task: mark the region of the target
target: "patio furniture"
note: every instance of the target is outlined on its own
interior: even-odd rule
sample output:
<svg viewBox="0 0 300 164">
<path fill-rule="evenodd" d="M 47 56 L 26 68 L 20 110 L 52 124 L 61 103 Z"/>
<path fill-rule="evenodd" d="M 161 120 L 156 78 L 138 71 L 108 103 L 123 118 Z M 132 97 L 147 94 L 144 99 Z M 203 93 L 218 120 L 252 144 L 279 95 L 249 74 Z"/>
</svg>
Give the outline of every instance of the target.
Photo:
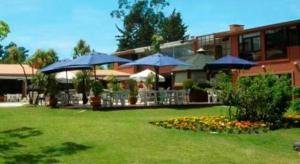
<svg viewBox="0 0 300 164">
<path fill-rule="evenodd" d="M 44 94 L 40 94 L 39 96 L 38 94 L 38 104 L 41 104 L 42 106 L 43 102 L 45 106 L 46 104 L 46 96 Z"/>
<path fill-rule="evenodd" d="M 113 102 L 112 93 L 108 91 L 104 91 L 101 95 L 102 105 L 105 107 L 112 107 L 113 106 Z"/>
<path fill-rule="evenodd" d="M 208 103 L 217 103 L 218 101 L 217 94 L 212 91 L 208 91 L 207 94 L 208 92 Z"/>
<path fill-rule="evenodd" d="M 117 91 L 112 93 L 113 104 L 118 106 L 120 102 L 121 107 L 122 106 L 125 106 L 125 100 L 129 99 L 128 98 L 128 92 L 126 91 Z"/>
</svg>

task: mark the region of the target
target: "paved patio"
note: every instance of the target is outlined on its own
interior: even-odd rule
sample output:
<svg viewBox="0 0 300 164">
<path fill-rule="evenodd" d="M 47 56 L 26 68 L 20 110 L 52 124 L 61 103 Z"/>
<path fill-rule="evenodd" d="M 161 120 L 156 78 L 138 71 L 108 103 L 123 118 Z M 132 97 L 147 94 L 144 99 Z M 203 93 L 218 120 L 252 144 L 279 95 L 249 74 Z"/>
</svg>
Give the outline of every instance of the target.
<svg viewBox="0 0 300 164">
<path fill-rule="evenodd" d="M 0 102 L 0 108 L 11 107 L 20 107 L 26 105 L 26 103 L 18 102 Z"/>
</svg>

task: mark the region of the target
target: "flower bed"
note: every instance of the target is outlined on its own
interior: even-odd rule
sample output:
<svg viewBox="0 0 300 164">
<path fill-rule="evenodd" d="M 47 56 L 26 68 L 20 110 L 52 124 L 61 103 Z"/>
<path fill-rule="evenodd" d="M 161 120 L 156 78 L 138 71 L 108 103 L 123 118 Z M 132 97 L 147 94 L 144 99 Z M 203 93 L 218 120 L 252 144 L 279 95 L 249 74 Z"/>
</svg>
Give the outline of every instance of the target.
<svg viewBox="0 0 300 164">
<path fill-rule="evenodd" d="M 261 122 L 238 121 L 231 121 L 227 118 L 223 116 L 218 117 L 216 116 L 202 116 L 198 117 L 188 117 L 176 118 L 163 121 L 156 121 L 150 122 L 151 124 L 159 126 L 166 128 L 173 128 L 185 130 L 191 130 L 195 132 L 198 131 L 203 131 L 215 133 L 220 133 L 224 132 L 229 133 L 253 133 L 266 132 L 269 128 L 268 124 Z"/>
</svg>

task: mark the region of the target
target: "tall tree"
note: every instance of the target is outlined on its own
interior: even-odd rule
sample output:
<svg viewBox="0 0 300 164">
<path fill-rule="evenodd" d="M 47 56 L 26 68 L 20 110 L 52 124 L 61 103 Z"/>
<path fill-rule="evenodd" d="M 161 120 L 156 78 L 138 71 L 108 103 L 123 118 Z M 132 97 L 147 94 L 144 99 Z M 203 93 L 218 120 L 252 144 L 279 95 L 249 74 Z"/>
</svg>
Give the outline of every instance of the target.
<svg viewBox="0 0 300 164">
<path fill-rule="evenodd" d="M 78 58 L 76 57 L 84 55 L 86 54 L 90 52 L 91 52 L 90 46 L 84 41 L 85 40 L 80 39 L 77 44 L 76 47 L 74 47 L 73 59 Z"/>
<path fill-rule="evenodd" d="M 187 26 L 184 24 L 180 13 L 175 10 L 174 10 L 170 16 L 165 18 L 162 22 L 160 26 L 160 34 L 164 39 L 164 40 L 168 42 L 180 40 L 184 40 L 187 36 L 185 34 L 187 30 Z"/>
<path fill-rule="evenodd" d="M 159 34 L 164 37 L 164 41 L 168 42 L 169 41 L 180 40 L 185 37 L 186 27 L 182 22 L 181 16 L 179 12 L 174 11 L 169 17 L 165 17 L 164 10 L 169 4 L 167 0 L 138 0 L 140 1 L 132 0 L 119 0 L 118 3 L 119 5 L 117 10 L 112 11 L 111 16 L 119 19 L 123 21 L 123 26 L 121 29 L 118 25 L 117 28 L 120 34 L 116 36 L 118 43 L 118 50 L 125 50 L 145 46 L 151 45 L 152 41 L 152 36 L 155 34 Z M 173 25 L 174 30 L 170 30 Z"/>
<path fill-rule="evenodd" d="M 32 68 L 40 69 L 44 67 L 57 61 L 58 61 L 58 57 L 56 52 L 52 49 L 50 49 L 46 51 L 39 49 L 37 49 L 27 62 Z M 45 79 L 49 78 L 45 75 L 46 74 L 40 73 L 34 75 L 31 82 L 33 82 L 31 83 L 37 87 L 38 87 L 38 95 L 35 100 L 35 104 L 38 104 L 38 97 L 40 93 L 41 95 L 41 91 L 45 91 L 45 84 L 47 80 Z M 30 95 L 29 93 L 30 103 L 34 102 L 33 101 L 33 96 L 32 94 Z"/>
<path fill-rule="evenodd" d="M 29 63 L 31 67 L 38 69 L 42 68 L 57 61 L 58 61 L 58 57 L 56 52 L 52 49 L 50 49 L 46 51 L 39 49 L 37 49 L 28 61 L 28 65 Z"/>
<path fill-rule="evenodd" d="M 88 98 L 87 97 L 86 92 L 88 92 L 90 83 L 89 82 L 89 71 L 87 71 L 83 70 L 82 72 L 77 74 L 76 76 L 76 80 L 75 81 L 77 82 L 75 86 L 80 86 L 80 90 L 77 90 L 83 95 L 82 98 L 83 104 L 85 104 L 88 102 Z M 80 56 L 86 55 L 87 53 L 91 52 L 90 46 L 84 41 L 85 40 L 80 39 L 77 44 L 74 48 L 73 58 L 75 59 L 76 58 Z"/>
<path fill-rule="evenodd" d="M 7 63 L 15 63 L 19 64 L 22 68 L 24 74 L 25 80 L 24 82 L 26 87 L 27 87 L 27 79 L 28 81 L 27 75 L 23 64 L 24 60 L 23 62 L 24 51 L 20 50 L 21 49 L 15 46 L 14 46 L 8 49 L 8 57 L 6 59 Z M 25 90 L 25 95 L 27 95 L 27 90 Z"/>
<path fill-rule="evenodd" d="M 118 43 L 118 50 L 125 50 L 127 49 L 150 45 L 152 36 L 158 31 L 159 25 L 164 18 L 164 15 L 162 11 L 165 7 L 170 4 L 165 0 L 152 0 L 134 1 L 134 2 L 127 0 L 119 0 L 119 6 L 117 10 L 115 10 L 111 13 L 112 17 L 115 17 L 123 21 L 123 29 L 117 26 L 117 28 L 120 33 L 121 34 L 116 36 Z"/>
<path fill-rule="evenodd" d="M 3 48 L 3 53 L 4 54 L 0 55 L 0 61 L 1 63 L 14 64 L 18 64 L 19 61 L 11 60 L 11 58 L 9 56 L 9 49 L 13 47 L 17 47 L 18 48 L 20 52 L 20 56 L 19 59 L 21 63 L 25 62 L 25 61 L 28 56 L 28 54 L 29 50 L 28 50 L 23 47 L 19 47 L 16 43 L 12 42 L 11 41 L 8 45 Z"/>
</svg>

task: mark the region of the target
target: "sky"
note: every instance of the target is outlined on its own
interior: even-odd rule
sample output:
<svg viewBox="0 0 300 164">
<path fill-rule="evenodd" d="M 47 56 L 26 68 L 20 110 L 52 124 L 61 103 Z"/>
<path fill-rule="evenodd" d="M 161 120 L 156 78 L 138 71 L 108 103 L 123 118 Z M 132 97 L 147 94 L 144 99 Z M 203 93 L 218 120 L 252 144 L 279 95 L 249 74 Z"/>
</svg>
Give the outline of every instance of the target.
<svg viewBox="0 0 300 164">
<path fill-rule="evenodd" d="M 30 50 L 29 55 L 33 54 L 36 49 L 45 49 L 52 48 L 58 52 L 60 59 L 70 58 L 73 52 L 73 48 L 80 39 L 85 39 L 91 48 L 99 52 L 112 53 L 117 49 L 117 42 L 115 36 L 119 34 L 116 29 L 116 25 L 123 25 L 120 21 L 110 16 L 111 11 L 118 7 L 118 0 L 0 0 L 0 20 L 3 20 L 9 24 L 11 32 L 5 40 L 0 44 L 6 44 L 12 41 Z M 300 0 L 169 0 L 170 5 L 165 11 L 167 15 L 175 9 L 181 13 L 184 23 L 188 26 L 187 35 L 194 36 L 208 34 L 227 30 L 229 24 L 243 24 L 247 28 L 293 20 L 300 19 Z"/>
</svg>

